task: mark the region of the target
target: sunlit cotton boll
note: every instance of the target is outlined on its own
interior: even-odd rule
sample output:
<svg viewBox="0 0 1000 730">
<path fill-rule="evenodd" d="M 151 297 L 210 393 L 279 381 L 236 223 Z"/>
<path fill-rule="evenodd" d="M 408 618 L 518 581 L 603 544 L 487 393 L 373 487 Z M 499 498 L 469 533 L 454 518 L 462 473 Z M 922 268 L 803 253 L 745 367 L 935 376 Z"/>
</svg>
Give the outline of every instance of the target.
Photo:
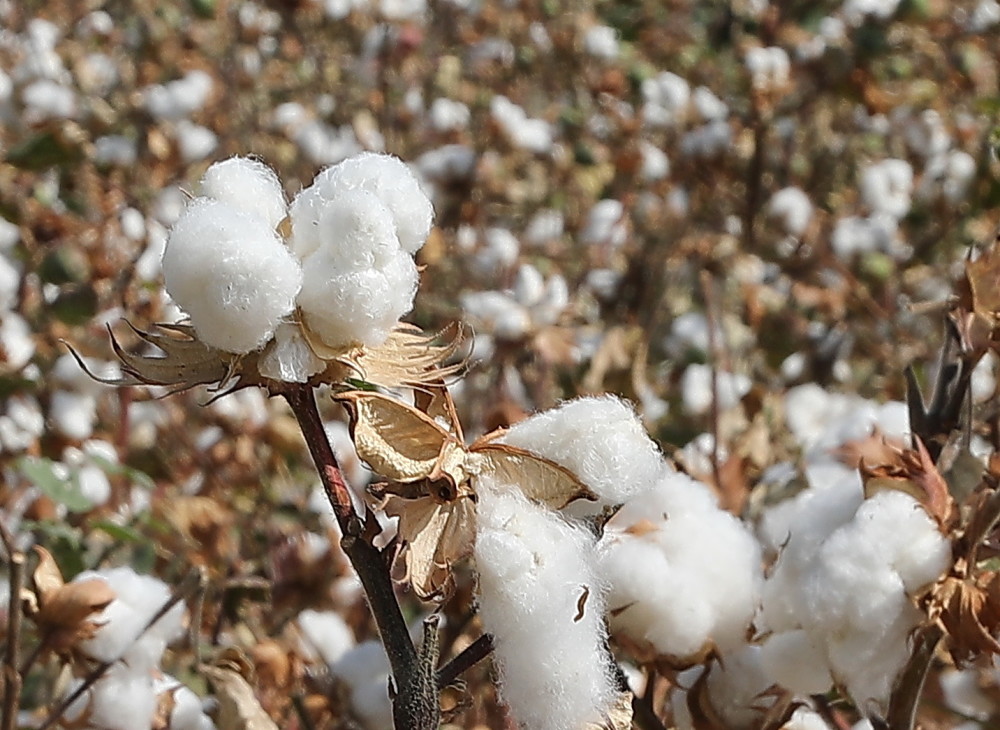
<svg viewBox="0 0 1000 730">
<path fill-rule="evenodd" d="M 156 118 L 175 121 L 188 117 L 204 105 L 212 91 L 213 83 L 211 76 L 202 70 L 192 70 L 180 79 L 161 85 L 149 86 L 144 93 L 145 108 Z"/>
<path fill-rule="evenodd" d="M 594 25 L 585 32 L 583 44 L 586 52 L 590 55 L 603 60 L 612 60 L 618 57 L 619 51 L 618 35 L 616 30 L 610 26 L 600 25 Z"/>
<path fill-rule="evenodd" d="M 355 644 L 354 633 L 338 613 L 331 611 L 322 612 L 308 609 L 301 612 L 298 618 L 298 624 L 303 636 L 303 640 L 310 649 L 318 653 L 327 665 L 332 665 L 342 658 Z"/>
<path fill-rule="evenodd" d="M 283 190 L 280 182 L 272 169 L 260 161 L 244 157 L 233 157 L 210 165 L 200 182 L 202 195 L 228 204 L 235 208 L 262 218 L 273 229 L 286 216 L 286 207 Z"/>
<path fill-rule="evenodd" d="M 133 730 L 152 727 L 156 705 L 156 696 L 152 675 L 147 671 L 138 670 L 123 663 L 116 663 L 111 666 L 98 681 L 69 706 L 64 718 L 74 727 L 92 728 L 106 730 Z M 83 679 L 74 679 L 67 687 L 67 697 L 83 683 Z"/>
<path fill-rule="evenodd" d="M 165 583 L 152 576 L 138 574 L 128 566 L 100 571 L 85 571 L 74 578 L 75 583 L 95 577 L 106 581 L 117 596 L 103 611 L 92 618 L 99 627 L 94 636 L 80 643 L 80 649 L 89 656 L 99 661 L 113 662 L 121 659 L 136 673 L 152 670 L 158 665 L 167 644 L 181 634 L 184 611 L 184 602 L 178 602 L 148 629 L 144 631 L 147 624 L 170 598 L 170 589 Z"/>
<path fill-rule="evenodd" d="M 796 187 L 786 187 L 776 192 L 771 198 L 768 204 L 768 213 L 780 222 L 786 233 L 793 236 L 799 237 L 805 232 L 813 216 L 813 206 L 805 192 Z"/>
<path fill-rule="evenodd" d="M 612 626 L 638 641 L 651 643 L 658 653 L 682 659 L 696 656 L 710 643 L 725 653 L 743 644 L 758 603 L 762 577 L 760 546 L 741 521 L 718 507 L 708 488 L 684 475 L 665 468 L 663 477 L 651 488 L 631 498 L 607 524 L 598 547 L 600 572 L 610 587 L 608 602 Z"/>
<path fill-rule="evenodd" d="M 552 149 L 554 141 L 554 131 L 552 127 L 546 120 L 529 118 L 524 109 L 512 102 L 507 97 L 497 95 L 490 102 L 490 112 L 492 117 L 507 138 L 515 146 L 539 154 L 548 152 Z"/>
<path fill-rule="evenodd" d="M 691 95 L 690 86 L 685 79 L 673 73 L 665 71 L 654 77 L 643 80 L 641 89 L 645 102 L 642 111 L 643 122 L 652 126 L 671 126 L 684 120 Z"/>
<path fill-rule="evenodd" d="M 228 352 L 245 353 L 258 349 L 270 339 L 279 323 L 293 311 L 296 297 L 302 284 L 302 271 L 298 262 L 263 218 L 246 213 L 226 203 L 203 198 L 194 201 L 170 231 L 162 261 L 165 286 L 170 295 L 189 316 L 199 337 L 207 344 Z"/>
<path fill-rule="evenodd" d="M 911 205 L 911 195 L 913 188 L 913 169 L 907 161 L 898 159 L 886 159 L 868 166 L 861 172 L 860 189 L 862 199 L 872 211 L 888 215 L 897 220 L 901 219 L 909 212 Z"/>
<path fill-rule="evenodd" d="M 480 491 L 477 534 L 474 551 L 478 580 L 479 608 L 484 627 L 494 638 L 495 656 L 500 676 L 500 695 L 523 730 L 575 730 L 587 723 L 600 723 L 607 713 L 616 694 L 605 649 L 604 606 L 599 580 L 588 558 L 594 550 L 594 538 L 587 530 L 571 526 L 560 515 L 527 500 L 515 486 L 491 485 Z"/>
<path fill-rule="evenodd" d="M 310 186 L 299 193 L 289 207 L 293 230 L 291 245 L 297 255 L 304 258 L 321 246 L 322 214 L 327 206 L 348 191 L 359 189 L 373 194 L 390 213 L 401 248 L 412 255 L 422 247 L 430 230 L 433 217 L 433 207 L 410 168 L 399 159 L 390 155 L 371 153 L 362 153 L 322 171 Z"/>
<path fill-rule="evenodd" d="M 598 512 L 605 506 L 619 504 L 652 485 L 660 475 L 662 467 L 662 455 L 643 427 L 631 405 L 613 396 L 607 395 L 570 400 L 556 408 L 536 414 L 516 424 L 501 437 L 501 442 L 527 450 L 558 463 L 572 472 L 599 497 L 596 502 L 575 501 L 568 509 L 573 513 Z"/>
<path fill-rule="evenodd" d="M 209 717 L 204 713 L 201 700 L 194 692 L 170 675 L 163 675 L 154 680 L 154 690 L 159 702 L 164 702 L 167 695 L 172 706 L 168 720 L 168 730 L 215 730 L 215 725 Z"/>
</svg>

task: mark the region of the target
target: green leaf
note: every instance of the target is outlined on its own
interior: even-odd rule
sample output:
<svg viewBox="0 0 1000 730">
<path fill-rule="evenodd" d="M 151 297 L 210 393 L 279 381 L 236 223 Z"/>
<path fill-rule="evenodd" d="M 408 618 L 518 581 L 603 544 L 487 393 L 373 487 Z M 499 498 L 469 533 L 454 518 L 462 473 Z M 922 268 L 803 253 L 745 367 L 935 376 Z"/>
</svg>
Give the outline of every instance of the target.
<svg viewBox="0 0 1000 730">
<path fill-rule="evenodd" d="M 73 146 L 56 134 L 50 131 L 41 133 L 30 138 L 10 149 L 6 157 L 6 161 L 16 167 L 31 170 L 42 170 L 59 165 L 68 165 L 79 160 L 82 156 L 80 149 Z"/>
<path fill-rule="evenodd" d="M 143 544 L 147 541 L 141 534 L 130 526 L 117 524 L 106 520 L 102 520 L 92 523 L 92 527 L 102 531 L 116 541 L 135 544 Z"/>
<path fill-rule="evenodd" d="M 56 471 L 54 462 L 48 459 L 31 457 L 24 457 L 18 461 L 18 470 L 44 494 L 56 502 L 65 505 L 71 512 L 83 512 L 91 509 L 94 504 L 81 492 L 75 472 L 67 479 L 60 476 Z"/>
<path fill-rule="evenodd" d="M 116 462 L 107 459 L 101 456 L 92 453 L 88 458 L 106 474 L 110 476 L 124 476 L 136 485 L 148 490 L 152 489 L 154 485 L 153 479 L 146 473 L 138 469 Z"/>
</svg>

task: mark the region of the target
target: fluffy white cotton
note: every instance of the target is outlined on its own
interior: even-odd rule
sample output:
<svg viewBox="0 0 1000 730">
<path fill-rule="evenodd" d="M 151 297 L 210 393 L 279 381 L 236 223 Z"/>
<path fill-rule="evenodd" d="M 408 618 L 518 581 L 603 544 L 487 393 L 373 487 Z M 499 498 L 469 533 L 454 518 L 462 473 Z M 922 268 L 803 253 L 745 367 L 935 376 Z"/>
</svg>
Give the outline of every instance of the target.
<svg viewBox="0 0 1000 730">
<path fill-rule="evenodd" d="M 67 438 L 81 440 L 88 438 L 93 434 L 94 426 L 97 420 L 97 399 L 93 394 L 64 390 L 56 390 L 51 394 L 49 406 L 49 420 L 56 431 Z"/>
<path fill-rule="evenodd" d="M 83 720 L 86 712 L 85 727 L 106 730 L 133 730 L 152 727 L 156 705 L 156 695 L 152 676 L 148 670 L 136 669 L 123 663 L 118 663 L 111 666 L 99 680 L 69 706 L 65 718 L 71 722 Z M 83 679 L 73 679 L 66 688 L 67 696 L 75 691 L 82 683 Z"/>
<path fill-rule="evenodd" d="M 493 635 L 501 696 L 522 728 L 529 730 L 575 730 L 587 722 L 598 723 L 606 716 L 616 692 L 605 647 L 604 604 L 600 583 L 588 558 L 594 551 L 594 538 L 584 529 L 571 526 L 561 516 L 527 500 L 517 488 L 481 489 L 478 511 L 479 526 L 474 550 L 478 579 L 479 607 L 484 629 Z"/>
<path fill-rule="evenodd" d="M 786 51 L 779 47 L 754 47 L 747 50 L 744 60 L 747 69 L 750 73 L 753 87 L 759 90 L 774 90 L 782 88 L 789 83 L 790 61 Z"/>
<path fill-rule="evenodd" d="M 713 369 L 711 365 L 694 363 L 685 369 L 681 385 L 683 403 L 686 412 L 693 415 L 701 415 L 709 412 L 714 398 L 720 410 L 726 410 L 736 405 L 744 395 L 748 393 L 751 387 L 751 381 L 747 376 L 718 370 L 715 375 L 717 388 L 713 399 L 712 387 Z"/>
<path fill-rule="evenodd" d="M 215 725 L 209 717 L 204 713 L 201 700 L 194 692 L 170 675 L 164 675 L 154 680 L 154 690 L 159 699 L 161 698 L 168 693 L 174 703 L 168 719 L 169 723 L 169 730 L 215 730 Z"/>
<path fill-rule="evenodd" d="M 612 60 L 618 57 L 619 51 L 618 33 L 613 27 L 602 25 L 596 25 L 589 28 L 584 35 L 583 43 L 585 51 L 590 55 L 603 60 Z"/>
<path fill-rule="evenodd" d="M 873 212 L 887 215 L 896 220 L 903 218 L 909 211 L 911 206 L 911 194 L 913 190 L 913 171 L 909 163 L 900 159 L 886 159 L 868 166 L 862 170 L 859 187 L 862 199 Z"/>
<path fill-rule="evenodd" d="M 627 235 L 624 205 L 616 199 L 603 199 L 595 204 L 588 213 L 585 226 L 580 235 L 580 242 L 591 245 L 605 245 L 615 248 L 619 247 L 625 242 Z"/>
<path fill-rule="evenodd" d="M 640 642 L 648 642 L 660 654 L 682 660 L 696 656 L 709 642 L 725 653 L 743 644 L 759 600 L 762 577 L 760 546 L 736 517 L 718 508 L 708 488 L 679 473 L 667 469 L 654 487 L 632 497 L 608 523 L 598 547 L 599 572 L 610 588 L 608 599 L 612 628 Z"/>
<path fill-rule="evenodd" d="M 322 371 L 327 367 L 327 363 L 316 355 L 307 341 L 300 327 L 289 323 L 282 323 L 276 328 L 272 342 L 266 349 L 258 362 L 259 372 L 265 377 L 285 382 L 305 383 L 314 375 Z"/>
<path fill-rule="evenodd" d="M 4 412 L 0 417 L 0 452 L 8 453 L 21 451 L 29 447 L 45 430 L 45 419 L 40 406 L 35 398 L 30 396 L 21 394 L 12 396 L 6 400 Z"/>
<path fill-rule="evenodd" d="M 294 310 L 295 298 L 302 285 L 302 270 L 293 255 L 263 218 L 246 213 L 224 202 L 202 198 L 194 201 L 170 231 L 162 261 L 165 286 L 171 297 L 189 316 L 199 336 L 205 343 L 228 352 L 245 353 L 258 349 L 269 340 L 278 324 Z"/>
<path fill-rule="evenodd" d="M 205 71 L 193 70 L 180 79 L 161 85 L 154 85 L 146 89 L 144 93 L 145 106 L 152 116 L 159 119 L 176 121 L 187 117 L 205 105 L 213 87 L 212 78 Z"/>
<path fill-rule="evenodd" d="M 418 272 L 413 259 L 404 251 L 398 251 L 384 270 L 373 269 L 337 274 L 334 260 L 321 251 L 312 255 L 304 264 L 306 270 L 298 302 L 307 324 L 328 346 L 339 347 L 358 343 L 373 346 L 383 342 L 400 317 L 410 310 L 417 286 Z"/>
<path fill-rule="evenodd" d="M 322 612 L 308 609 L 299 613 L 298 624 L 304 640 L 309 648 L 318 653 L 328 665 L 332 665 L 341 659 L 355 644 L 354 633 L 338 613 L 331 611 Z"/>
<path fill-rule="evenodd" d="M 93 619 L 100 626 L 95 636 L 80 643 L 81 650 L 89 656 L 99 661 L 113 662 L 121 659 L 135 673 L 151 670 L 158 665 L 167 644 L 181 634 L 184 611 L 184 602 L 179 602 L 147 630 L 143 630 L 156 613 L 165 605 L 171 594 L 170 588 L 156 577 L 138 574 L 129 566 L 99 571 L 86 571 L 75 577 L 74 582 L 95 578 L 103 579 L 114 591 L 117 598 Z"/>
<path fill-rule="evenodd" d="M 777 680 L 793 692 L 816 693 L 826 678 L 821 666 L 848 690 L 857 705 L 865 709 L 885 703 L 895 677 L 908 656 L 907 638 L 922 616 L 911 600 L 948 568 L 951 558 L 950 546 L 933 521 L 912 497 L 897 491 L 883 491 L 861 502 L 859 485 L 845 486 L 822 490 L 808 489 L 782 508 L 785 534 L 778 560 L 764 587 L 760 628 L 773 631 L 762 648 L 765 664 Z M 772 527 L 770 542 L 782 538 Z"/>
<path fill-rule="evenodd" d="M 195 124 L 183 118 L 175 125 L 174 134 L 181 159 L 185 162 L 190 163 L 205 159 L 215 150 L 218 144 L 218 137 L 212 130 L 204 126 Z"/>
<path fill-rule="evenodd" d="M 286 207 L 283 190 L 280 182 L 272 169 L 258 160 L 242 157 L 232 157 L 209 166 L 200 183 L 202 195 L 228 204 L 235 208 L 263 219 L 272 230 L 286 216 Z"/>
<path fill-rule="evenodd" d="M 787 187 L 780 190 L 773 195 L 768 204 L 768 213 L 780 222 L 786 233 L 797 237 L 803 234 L 811 221 L 813 214 L 813 206 L 806 193 L 796 187 Z"/>
<path fill-rule="evenodd" d="M 570 509 L 597 513 L 605 506 L 623 503 L 634 495 L 647 489 L 659 478 L 662 467 L 662 457 L 658 448 L 646 432 L 632 406 L 614 396 L 604 395 L 567 401 L 558 407 L 535 415 L 515 425 L 502 436 L 501 442 L 525 449 L 558 463 L 571 471 L 598 496 L 597 502 L 573 503 Z"/>
<path fill-rule="evenodd" d="M 491 100 L 490 111 L 492 117 L 512 145 L 539 154 L 548 152 L 553 148 L 555 131 L 547 121 L 541 119 L 529 118 L 523 108 L 512 102 L 507 97 L 498 95 Z"/>
<path fill-rule="evenodd" d="M 434 100 L 429 110 L 429 116 L 432 128 L 440 132 L 464 129 L 468 127 L 471 115 L 468 106 L 461 102 L 442 97 Z"/>
<path fill-rule="evenodd" d="M 15 312 L 5 312 L 0 315 L 0 347 L 2 347 L 5 358 L 4 366 L 10 371 L 19 370 L 29 363 L 35 352 L 35 343 L 32 329 L 25 319 Z"/>
<path fill-rule="evenodd" d="M 362 153 L 324 170 L 316 177 L 312 185 L 304 190 L 293 200 L 290 210 L 293 228 L 292 248 L 302 259 L 321 247 L 322 215 L 329 204 L 351 190 L 363 190 L 374 195 L 388 211 L 392 218 L 400 246 L 412 255 L 422 246 L 430 230 L 433 214 L 433 207 L 409 167 L 395 156 L 372 153 Z"/>
<path fill-rule="evenodd" d="M 666 154 L 657 146 L 645 140 L 641 140 L 639 148 L 642 159 L 640 170 L 640 174 L 643 179 L 647 181 L 655 181 L 660 180 L 668 176 L 670 171 L 669 161 Z"/>
<path fill-rule="evenodd" d="M 672 126 L 684 120 L 691 95 L 690 87 L 687 81 L 681 77 L 670 72 L 663 72 L 655 77 L 643 80 L 641 89 L 645 102 L 642 111 L 643 121 L 652 126 Z"/>
<path fill-rule="evenodd" d="M 345 653 L 330 668 L 332 674 L 346 684 L 350 691 L 350 699 L 353 712 L 362 722 L 366 730 L 381 730 L 392 726 L 391 703 L 388 696 L 389 664 L 383 648 L 377 640 L 369 640 L 359 644 Z"/>
</svg>

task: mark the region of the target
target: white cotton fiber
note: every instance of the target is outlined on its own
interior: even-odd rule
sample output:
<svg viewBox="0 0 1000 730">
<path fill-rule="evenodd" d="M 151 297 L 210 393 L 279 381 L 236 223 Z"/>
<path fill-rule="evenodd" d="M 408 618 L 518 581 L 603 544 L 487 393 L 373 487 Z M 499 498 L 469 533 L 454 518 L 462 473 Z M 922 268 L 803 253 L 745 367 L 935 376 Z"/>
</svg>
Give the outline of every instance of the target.
<svg viewBox="0 0 1000 730">
<path fill-rule="evenodd" d="M 83 727 L 105 730 L 133 730 L 152 727 L 156 705 L 156 696 L 152 677 L 149 670 L 137 670 L 123 663 L 118 663 L 111 666 L 100 679 L 67 708 L 66 719 L 71 722 L 83 720 L 86 715 Z M 67 687 L 67 696 L 75 691 L 83 680 L 75 678 Z"/>
<path fill-rule="evenodd" d="M 410 168 L 395 156 L 372 153 L 362 153 L 324 170 L 316 177 L 312 185 L 304 190 L 293 200 L 290 210 L 293 223 L 293 249 L 303 258 L 319 246 L 315 229 L 319 226 L 320 215 L 327 204 L 351 190 L 361 189 L 373 193 L 391 213 L 401 247 L 413 255 L 422 246 L 429 232 L 433 216 L 433 207 Z"/>
<path fill-rule="evenodd" d="M 246 353 L 262 347 L 272 335 L 276 327 L 294 308 L 295 297 L 302 285 L 302 272 L 298 262 L 264 219 L 243 212 L 226 203 L 202 198 L 192 203 L 170 231 L 163 257 L 163 272 L 166 289 L 175 302 L 188 313 L 199 336 L 205 343 L 228 352 Z"/>
<path fill-rule="evenodd" d="M 569 525 L 561 516 L 529 501 L 516 489 L 496 490 L 487 485 L 480 491 L 479 526 L 474 552 L 478 575 L 479 607 L 484 629 L 494 636 L 494 657 L 500 674 L 500 695 L 523 730 L 577 730 L 587 722 L 599 723 L 606 715 L 616 694 L 605 647 L 604 604 L 600 582 L 588 558 L 594 552 L 594 539 L 586 530 Z"/>
<path fill-rule="evenodd" d="M 244 157 L 232 157 L 210 166 L 201 180 L 201 193 L 205 196 L 228 204 L 242 211 L 261 218 L 273 229 L 286 216 L 286 206 L 282 186 L 274 171 L 260 161 Z"/>
<path fill-rule="evenodd" d="M 327 665 L 332 665 L 343 657 L 355 644 L 355 638 L 354 633 L 344 620 L 338 613 L 331 611 L 322 612 L 308 609 L 299 613 L 298 624 L 303 635 L 303 639 L 308 646 L 319 654 Z"/>
<path fill-rule="evenodd" d="M 383 270 L 370 269 L 357 272 L 338 274 L 323 251 L 318 251 L 304 262 L 305 275 L 298 302 L 308 325 L 328 346 L 341 347 L 359 343 L 370 346 L 381 344 L 401 316 L 410 310 L 418 282 L 418 271 L 411 257 L 405 251 L 399 251 L 390 264 Z"/>
<path fill-rule="evenodd" d="M 113 662 L 120 658 L 135 672 L 152 669 L 158 665 L 168 642 L 176 638 L 181 633 L 184 610 L 184 602 L 178 602 L 150 628 L 143 632 L 147 623 L 166 603 L 170 596 L 170 589 L 165 583 L 152 576 L 138 574 L 129 566 L 99 571 L 86 571 L 75 577 L 74 582 L 95 578 L 103 579 L 114 590 L 116 597 L 102 612 L 92 618 L 100 627 L 94 636 L 80 643 L 80 649 L 89 656 L 99 661 Z"/>
<path fill-rule="evenodd" d="M 564 403 L 558 407 L 535 415 L 515 425 L 503 435 L 500 442 L 525 449 L 560 464 L 571 471 L 598 496 L 597 502 L 577 505 L 574 509 L 586 509 L 591 513 L 599 512 L 604 506 L 623 503 L 632 496 L 649 488 L 661 474 L 663 463 L 659 449 L 646 432 L 631 405 L 613 395 L 581 398 Z"/>
<path fill-rule="evenodd" d="M 601 577 L 611 586 L 608 598 L 612 628 L 642 642 L 650 642 L 657 652 L 681 660 L 694 656 L 710 642 L 723 652 L 742 645 L 758 604 L 762 579 L 760 547 L 741 521 L 719 508 L 706 487 L 681 474 L 668 470 L 652 489 L 632 497 L 607 524 L 597 552 Z"/>
<path fill-rule="evenodd" d="M 359 189 L 347 191 L 328 203 L 320 213 L 318 221 L 318 252 L 323 254 L 333 273 L 348 273 L 386 267 L 400 250 L 400 246 L 391 212 L 373 193 Z"/>
<path fill-rule="evenodd" d="M 804 630 L 799 629 L 774 634 L 768 637 L 762 645 L 760 656 L 764 671 L 776 682 L 792 692 L 805 695 L 825 693 L 834 684 L 827 663 L 825 645 Z"/>
<path fill-rule="evenodd" d="M 258 368 L 262 376 L 285 382 L 305 383 L 312 376 L 322 371 L 327 367 L 327 363 L 315 355 L 297 324 L 280 323 L 275 331 L 273 341 L 263 354 L 258 363 Z M 229 401 L 229 397 L 220 402 Z"/>
</svg>

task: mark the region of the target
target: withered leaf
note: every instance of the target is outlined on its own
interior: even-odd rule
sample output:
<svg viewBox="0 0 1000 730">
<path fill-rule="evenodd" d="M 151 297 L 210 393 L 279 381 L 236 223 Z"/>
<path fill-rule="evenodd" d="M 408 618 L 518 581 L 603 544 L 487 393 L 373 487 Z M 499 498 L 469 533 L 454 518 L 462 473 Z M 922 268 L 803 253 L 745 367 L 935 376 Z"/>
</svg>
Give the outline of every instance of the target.
<svg viewBox="0 0 1000 730">
<path fill-rule="evenodd" d="M 242 662 L 235 663 L 223 660 L 214 666 L 202 665 L 201 670 L 212 686 L 219 701 L 219 711 L 217 723 L 218 730 L 278 730 L 278 727 L 265 712 L 256 696 L 253 688 L 239 668 L 250 664 L 243 658 Z"/>
<path fill-rule="evenodd" d="M 517 485 L 528 498 L 554 509 L 560 509 L 576 499 L 596 500 L 596 495 L 579 481 L 571 471 L 551 461 L 523 449 L 504 444 L 488 443 L 482 445 L 474 445 L 470 448 L 469 471 L 475 476 L 481 477 L 488 476 L 502 484 Z"/>
<path fill-rule="evenodd" d="M 930 617 L 937 620 L 947 633 L 949 650 L 957 663 L 964 663 L 982 654 L 1000 654 L 1000 644 L 995 637 L 1000 625 L 1000 578 L 997 573 L 985 573 L 976 580 L 948 576 L 933 589 L 929 611 Z"/>
<path fill-rule="evenodd" d="M 873 465 L 863 462 L 859 463 L 866 498 L 884 489 L 897 490 L 908 494 L 918 501 L 943 530 L 950 528 L 957 516 L 955 504 L 947 485 L 920 439 L 915 437 L 916 449 L 899 449 L 891 447 L 882 453 L 882 463 Z"/>
</svg>

